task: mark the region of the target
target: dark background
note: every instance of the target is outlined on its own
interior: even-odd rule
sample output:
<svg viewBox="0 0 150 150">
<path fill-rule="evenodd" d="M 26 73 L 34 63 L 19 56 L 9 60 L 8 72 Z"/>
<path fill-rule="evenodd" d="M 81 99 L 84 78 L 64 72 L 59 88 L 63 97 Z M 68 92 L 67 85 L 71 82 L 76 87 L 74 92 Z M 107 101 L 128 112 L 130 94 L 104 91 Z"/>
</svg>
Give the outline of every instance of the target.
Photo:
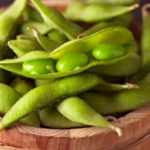
<svg viewBox="0 0 150 150">
<path fill-rule="evenodd" d="M 6 6 L 14 1 L 15 0 L 0 0 L 0 7 L 5 6 Z M 139 0 L 141 1 L 140 4 L 141 8 L 144 4 L 149 3 L 150 3 L 150 0 Z M 139 9 L 134 12 L 138 15 L 140 15 L 140 9 Z"/>
</svg>

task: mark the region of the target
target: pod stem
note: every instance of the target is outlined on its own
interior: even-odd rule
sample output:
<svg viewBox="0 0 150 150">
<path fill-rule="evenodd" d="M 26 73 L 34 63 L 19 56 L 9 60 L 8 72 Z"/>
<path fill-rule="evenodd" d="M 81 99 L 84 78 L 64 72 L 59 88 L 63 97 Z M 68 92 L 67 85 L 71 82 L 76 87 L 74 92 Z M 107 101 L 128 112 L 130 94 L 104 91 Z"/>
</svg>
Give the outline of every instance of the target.
<svg viewBox="0 0 150 150">
<path fill-rule="evenodd" d="M 37 38 L 42 35 L 40 33 L 36 28 L 32 27 L 27 27 L 27 30 L 32 30 L 36 38 Z"/>
<path fill-rule="evenodd" d="M 149 15 L 149 11 L 148 13 L 147 9 L 150 8 L 150 4 L 145 4 L 142 8 L 142 12 L 143 16 L 148 15 Z"/>
<path fill-rule="evenodd" d="M 135 84 L 125 83 L 128 87 L 128 89 L 140 89 L 140 87 L 139 86 Z"/>
</svg>

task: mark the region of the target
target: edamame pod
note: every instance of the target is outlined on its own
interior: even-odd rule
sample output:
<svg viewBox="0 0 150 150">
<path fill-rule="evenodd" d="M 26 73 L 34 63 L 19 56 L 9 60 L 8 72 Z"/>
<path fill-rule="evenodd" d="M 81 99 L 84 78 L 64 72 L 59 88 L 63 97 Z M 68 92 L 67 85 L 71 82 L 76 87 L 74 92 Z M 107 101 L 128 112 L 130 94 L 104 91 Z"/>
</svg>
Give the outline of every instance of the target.
<svg viewBox="0 0 150 150">
<path fill-rule="evenodd" d="M 50 52 L 59 47 L 61 44 L 43 35 L 39 33 L 36 29 L 32 27 L 29 27 L 27 28 L 33 30 L 34 34 L 34 35 L 39 43 L 44 49 L 45 51 Z"/>
<path fill-rule="evenodd" d="M 31 1 L 35 6 L 38 10 L 43 18 L 43 19 L 47 25 L 48 25 L 61 31 L 63 31 L 70 40 L 75 39 L 76 39 L 77 35 L 79 35 L 82 31 L 83 33 L 83 29 L 79 26 L 70 22 L 64 17 L 63 16 L 63 15 L 54 9 L 52 8 L 48 8 L 42 4 L 39 0 L 31 0 Z"/>
<path fill-rule="evenodd" d="M 4 51 L 4 49 L 3 48 L 10 36 L 15 25 L 25 8 L 27 3 L 27 0 L 21 0 L 23 1 L 17 0 L 7 9 L 7 10 L 0 15 L 0 59 L 2 59 Z"/>
<path fill-rule="evenodd" d="M 45 79 L 58 78 L 67 76 L 80 73 L 94 66 L 101 65 L 111 64 L 124 59 L 130 55 L 134 49 L 134 45 L 132 45 L 133 37 L 132 33 L 127 29 L 122 27 L 118 27 L 114 28 L 110 28 L 96 33 L 86 38 L 73 40 L 66 43 L 59 47 L 49 54 L 45 52 L 40 51 L 30 52 L 23 56 L 17 59 L 10 59 L 2 61 L 0 61 L 0 66 L 5 69 L 18 74 L 22 75 L 26 77 L 37 79 Z M 88 56 L 89 62 L 85 67 L 79 68 L 70 72 L 60 73 L 59 72 L 42 75 L 33 75 L 29 73 L 23 71 L 22 66 L 23 62 L 32 60 L 45 59 L 51 58 L 56 60 L 68 54 L 74 53 L 75 52 L 83 52 L 87 54 Z M 124 47 L 126 51 L 126 54 L 122 57 L 107 61 L 98 61 L 94 59 L 91 53 L 91 49 L 92 50 L 98 45 L 102 44 L 105 43 L 112 43 L 120 45 Z"/>
<path fill-rule="evenodd" d="M 96 66 L 91 68 L 87 70 L 89 72 L 101 74 L 105 75 L 116 76 L 127 76 L 131 75 L 135 73 L 140 69 L 142 61 L 141 63 L 141 57 L 135 53 L 132 53 L 130 56 L 118 62 L 112 64 L 106 65 Z"/>
<path fill-rule="evenodd" d="M 10 86 L 14 89 L 19 93 L 22 95 L 24 95 L 32 89 L 30 85 L 28 84 L 23 80 L 18 77 L 16 78 L 11 82 Z"/>
<path fill-rule="evenodd" d="M 96 93 L 84 93 L 79 96 L 83 99 L 84 99 L 87 104 L 88 104 L 99 113 L 102 115 L 107 115 L 119 112 L 124 112 L 133 110 L 143 106 L 148 103 L 150 102 L 150 98 L 149 94 L 150 88 L 150 74 L 148 74 L 143 80 L 136 84 L 141 88 L 139 89 L 124 90 L 116 93 L 109 94 L 111 95 L 107 95 Z"/>
<path fill-rule="evenodd" d="M 57 107 L 57 110 L 67 118 L 75 122 L 81 123 L 87 125 L 102 127 L 105 127 L 110 128 L 117 132 L 120 137 L 122 134 L 121 130 L 110 123 L 103 117 L 94 110 L 88 105 L 84 101 L 77 97 L 71 97 L 66 99 L 65 99 L 59 103 L 58 104 L 56 107 Z"/>
<path fill-rule="evenodd" d="M 48 36 L 48 37 L 57 42 L 61 44 L 65 43 L 69 40 L 68 39 L 64 34 L 60 33 L 61 32 L 55 29 L 53 29 L 47 34 Z"/>
<path fill-rule="evenodd" d="M 87 3 L 98 4 L 112 5 L 131 5 L 135 4 L 139 2 L 139 0 L 86 0 Z"/>
<path fill-rule="evenodd" d="M 0 102 L 1 106 L 0 104 L 0 113 L 2 114 L 6 114 L 11 108 L 19 99 L 20 97 L 21 99 L 21 94 L 20 94 L 12 88 L 10 86 L 0 83 L 0 98 L 1 96 Z M 32 126 L 39 127 L 40 125 L 39 119 L 38 119 L 37 115 L 33 114 L 34 115 L 30 115 L 18 121 L 21 122 L 27 125 Z"/>
<path fill-rule="evenodd" d="M 74 122 L 70 120 L 65 117 L 60 113 L 58 111 L 55 107 L 54 109 L 54 106 L 50 106 L 42 110 L 38 113 L 40 120 L 42 126 L 50 128 L 54 128 L 57 129 L 55 128 L 61 129 L 82 127 L 87 126 L 79 123 Z"/>
<path fill-rule="evenodd" d="M 33 27 L 37 30 L 42 34 L 43 34 L 43 35 L 48 33 L 49 31 L 53 29 L 53 28 L 49 26 L 44 23 L 35 22 L 31 21 L 27 22 L 25 22 L 21 25 L 20 29 L 21 27 L 20 31 L 21 30 L 20 32 L 25 35 L 33 37 L 31 36 L 34 36 L 33 32 L 29 30 L 26 29 L 29 27 Z"/>
<path fill-rule="evenodd" d="M 132 13 L 126 13 L 126 14 L 119 16 L 107 21 L 100 22 L 94 25 L 90 28 L 84 32 L 79 35 L 78 34 L 78 38 L 81 38 L 89 36 L 104 29 L 117 26 L 122 26 L 128 28 L 131 23 L 133 16 L 132 18 Z"/>
<path fill-rule="evenodd" d="M 80 74 L 72 76 L 65 78 L 60 79 L 55 81 L 50 84 L 38 87 L 34 89 L 29 92 L 16 103 L 15 104 L 3 118 L 0 123 L 0 130 L 1 130 L 6 127 L 18 120 L 30 114 L 31 113 L 36 111 L 42 109 L 48 105 L 49 105 L 55 102 L 56 100 L 81 93 L 90 89 L 99 84 L 99 77 L 98 77 L 95 75 L 87 73 L 83 73 L 81 74 Z"/>
<path fill-rule="evenodd" d="M 131 11 L 138 8 L 140 6 L 137 4 L 130 6 L 118 6 L 100 5 L 88 4 L 84 2 L 79 1 L 75 1 L 71 3 L 66 10 L 64 16 L 73 21 L 81 21 L 89 23 L 94 23 L 102 21 L 108 20 L 121 15 Z"/>
<path fill-rule="evenodd" d="M 39 13 L 35 10 L 37 9 L 35 9 L 29 5 L 27 5 L 27 6 L 23 13 L 23 20 L 26 21 L 32 21 L 43 22 L 43 20 Z"/>
<path fill-rule="evenodd" d="M 131 78 L 129 82 L 135 83 L 141 80 L 150 72 L 150 45 L 149 43 L 150 39 L 150 15 L 147 9 L 150 8 L 150 4 L 145 4 L 147 5 L 143 6 L 142 10 L 143 18 L 143 27 L 142 31 L 141 44 L 142 62 L 142 66 L 138 72 L 134 75 Z"/>
<path fill-rule="evenodd" d="M 10 41 L 9 40 L 8 45 L 18 57 L 20 57 L 24 55 L 29 52 L 34 51 L 35 51 L 39 50 L 44 51 L 43 47 L 36 41 L 30 40 L 11 40 L 13 41 Z"/>
<path fill-rule="evenodd" d="M 35 82 L 36 87 L 48 84 L 52 83 L 55 79 L 44 80 L 36 79 Z"/>
</svg>

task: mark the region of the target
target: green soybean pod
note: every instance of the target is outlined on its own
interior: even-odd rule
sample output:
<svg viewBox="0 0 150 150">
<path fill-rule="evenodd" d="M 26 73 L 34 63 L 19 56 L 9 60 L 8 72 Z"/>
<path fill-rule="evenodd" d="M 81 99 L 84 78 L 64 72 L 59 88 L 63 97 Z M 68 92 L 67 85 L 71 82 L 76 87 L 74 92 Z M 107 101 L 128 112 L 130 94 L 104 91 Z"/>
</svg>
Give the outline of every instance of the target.
<svg viewBox="0 0 150 150">
<path fill-rule="evenodd" d="M 39 31 L 40 33 L 44 35 L 45 34 L 47 34 L 50 30 L 54 29 L 53 28 L 49 26 L 44 23 L 37 22 L 33 21 L 26 21 L 28 22 L 23 22 L 20 27 L 20 30 L 21 34 L 22 34 L 33 37 L 34 35 L 32 31 L 26 29 L 29 27 L 32 27 Z"/>
<path fill-rule="evenodd" d="M 37 9 L 35 9 L 29 5 L 27 5 L 26 9 L 24 11 L 22 17 L 23 15 L 23 20 L 26 21 L 30 21 L 43 22 L 43 20 L 39 13 L 35 10 Z"/>
<path fill-rule="evenodd" d="M 43 18 L 44 22 L 48 25 L 61 31 L 66 34 L 66 35 L 70 40 L 75 39 L 76 39 L 77 35 L 79 35 L 82 31 L 83 33 L 83 29 L 79 26 L 73 23 L 72 23 L 66 19 L 63 15 L 54 9 L 52 8 L 48 8 L 42 4 L 43 3 L 38 0 L 31 0 L 31 1 L 35 6 L 38 10 Z"/>
<path fill-rule="evenodd" d="M 7 10 L 0 15 L 0 59 L 2 59 L 4 51 L 4 49 L 3 48 L 10 36 L 12 32 L 13 30 L 14 32 L 14 28 L 16 24 L 16 23 L 24 10 L 26 6 L 27 2 L 27 0 L 21 0 L 23 1 L 17 0 L 7 9 Z"/>
<path fill-rule="evenodd" d="M 86 0 L 87 3 L 98 4 L 112 5 L 131 5 L 135 4 L 139 2 L 139 0 L 106 0 L 108 1 L 104 0 Z"/>
<path fill-rule="evenodd" d="M 43 47 L 36 41 L 34 40 L 35 41 L 31 40 L 13 40 L 11 41 L 10 42 L 9 40 L 8 45 L 18 57 L 22 56 L 27 53 L 32 51 L 36 51 L 39 50 L 44 51 Z"/>
<path fill-rule="evenodd" d="M 135 83 L 141 80 L 150 72 L 150 67 L 149 69 L 150 63 L 150 47 L 149 43 L 150 39 L 150 15 L 147 9 L 150 8 L 150 4 L 145 4 L 147 5 L 143 6 L 142 10 L 143 20 L 143 27 L 142 31 L 141 44 L 141 48 L 142 62 L 142 66 L 139 71 L 135 74 L 134 74 L 129 81 L 133 83 Z"/>
<path fill-rule="evenodd" d="M 89 23 L 94 23 L 102 21 L 108 20 L 121 15 L 132 11 L 133 10 L 138 8 L 140 6 L 137 4 L 130 6 L 116 6 L 104 5 L 92 4 L 88 4 L 84 2 L 78 1 L 74 1 L 68 6 L 64 14 L 66 18 L 67 18 L 73 21 L 81 21 Z M 100 15 L 97 15 L 98 14 Z"/>
<path fill-rule="evenodd" d="M 76 53 L 69 54 L 61 58 L 57 61 L 56 66 L 57 71 L 62 72 L 66 72 L 74 70 L 78 68 L 86 66 L 88 63 L 88 56 L 85 54 L 80 52 L 76 52 Z"/>
<path fill-rule="evenodd" d="M 74 128 L 87 126 L 88 125 L 79 124 L 81 123 L 74 122 L 70 120 L 65 117 L 60 113 L 59 112 L 54 106 L 50 106 L 42 110 L 38 113 L 38 115 L 40 119 L 41 125 L 48 128 L 63 129 Z"/>
<path fill-rule="evenodd" d="M 24 95 L 32 89 L 32 87 L 23 80 L 20 78 L 19 77 L 15 78 L 11 83 L 10 86 L 14 89 L 19 93 L 22 95 Z"/>
<path fill-rule="evenodd" d="M 141 61 L 141 57 L 135 53 L 132 53 L 129 57 L 125 58 L 125 59 L 115 63 L 107 65 L 96 66 L 91 68 L 87 70 L 89 72 L 96 73 L 104 75 L 115 76 L 128 76 L 133 74 L 137 72 L 140 68 L 142 63 Z"/>
<path fill-rule="evenodd" d="M 97 32 L 107 28 L 118 26 L 122 26 L 128 28 L 130 25 L 133 18 L 132 12 L 131 14 L 130 12 L 125 14 L 114 18 L 106 21 L 104 21 L 97 23 L 90 28 L 84 32 L 78 35 L 78 38 L 83 38 L 91 35 Z"/>
<path fill-rule="evenodd" d="M 90 89 L 99 84 L 100 80 L 98 79 L 100 78 L 95 75 L 87 73 L 84 73 L 80 74 L 72 76 L 66 78 L 62 78 L 53 82 L 50 84 L 44 85 L 36 88 L 32 90 L 25 95 L 18 101 L 13 106 L 2 119 L 0 123 L 0 130 L 3 130 L 4 128 L 17 121 L 31 113 L 36 111 L 42 109 L 48 105 L 50 105 L 57 101 L 59 99 L 78 94 L 86 91 Z M 86 85 L 85 83 L 86 81 Z"/>
<path fill-rule="evenodd" d="M 58 78 L 72 75 L 80 73 L 94 66 L 101 65 L 112 64 L 116 62 L 118 62 L 130 56 L 133 51 L 134 51 L 135 47 L 132 43 L 133 43 L 133 36 L 131 32 L 127 29 L 122 27 L 113 27 L 115 28 L 110 28 L 96 33 L 88 37 L 80 39 L 73 40 L 66 43 L 62 45 L 50 53 L 45 52 L 41 51 L 36 51 L 30 52 L 17 59 L 9 59 L 1 61 L 0 60 L 0 65 L 2 68 L 17 74 L 27 77 L 35 79 L 47 79 Z M 68 54 L 69 54 L 76 52 L 82 52 L 87 54 L 89 59 L 89 63 L 85 66 L 72 71 L 66 72 L 64 73 L 58 72 L 40 75 L 28 73 L 22 70 L 22 64 L 26 61 L 41 60 L 50 58 L 56 60 Z M 106 61 L 98 61 L 94 59 L 91 53 L 94 48 L 99 45 L 106 43 L 112 43 L 120 45 L 124 47 L 126 52 L 124 56 L 112 60 Z"/>
<path fill-rule="evenodd" d="M 148 74 L 144 79 L 137 83 L 137 84 L 140 88 L 141 89 L 137 89 L 125 90 L 110 94 L 111 95 L 106 95 L 98 93 L 84 93 L 78 96 L 85 100 L 86 103 L 88 104 L 99 113 L 102 115 L 108 115 L 119 112 L 124 112 L 133 110 L 141 107 L 145 105 L 150 102 L 149 94 L 150 80 L 150 74 Z"/>
<path fill-rule="evenodd" d="M 110 128 L 117 132 L 120 137 L 122 134 L 121 130 L 117 127 L 116 127 L 110 123 L 103 117 L 94 110 L 87 104 L 86 105 L 85 101 L 84 101 L 77 97 L 70 97 L 62 101 L 56 106 L 58 111 L 62 114 L 67 118 L 75 122 L 80 123 L 87 125 L 102 127 L 105 127 Z"/>
<path fill-rule="evenodd" d="M 94 49 L 92 53 L 94 58 L 97 60 L 101 61 L 105 61 L 115 59 L 119 57 L 121 57 L 125 55 L 125 49 L 121 46 L 117 44 L 109 43 L 105 43 L 100 45 L 99 45 L 96 47 Z"/>
<path fill-rule="evenodd" d="M 55 29 L 51 29 L 53 30 L 49 31 L 49 33 L 47 34 L 49 38 L 50 38 L 55 41 L 62 44 L 67 42 L 68 40 L 68 39 L 64 34 L 60 33 L 61 32 Z"/>
<path fill-rule="evenodd" d="M 52 83 L 52 82 L 56 80 L 54 79 L 44 80 L 36 79 L 34 82 L 36 86 L 36 87 L 48 84 Z"/>
<path fill-rule="evenodd" d="M 0 83 L 0 98 L 1 96 L 0 102 L 1 106 L 0 104 L 0 113 L 2 114 L 6 114 L 11 108 L 19 99 L 20 97 L 21 99 L 21 94 L 20 94 L 15 90 L 9 86 L 5 84 Z M 34 115 L 30 115 L 18 121 L 20 122 L 30 126 L 40 127 L 40 123 L 38 118 L 37 115 L 33 114 Z"/>
<path fill-rule="evenodd" d="M 37 43 L 37 39 L 34 37 L 29 36 L 21 34 L 22 35 L 18 35 L 16 39 L 19 40 L 29 40 L 36 41 Z"/>
<path fill-rule="evenodd" d="M 34 35 L 39 43 L 44 49 L 44 50 L 48 52 L 52 52 L 54 49 L 58 48 L 61 44 L 49 38 L 44 35 L 40 34 L 36 29 L 32 27 L 28 27 L 28 29 L 31 29 L 34 33 Z"/>
</svg>

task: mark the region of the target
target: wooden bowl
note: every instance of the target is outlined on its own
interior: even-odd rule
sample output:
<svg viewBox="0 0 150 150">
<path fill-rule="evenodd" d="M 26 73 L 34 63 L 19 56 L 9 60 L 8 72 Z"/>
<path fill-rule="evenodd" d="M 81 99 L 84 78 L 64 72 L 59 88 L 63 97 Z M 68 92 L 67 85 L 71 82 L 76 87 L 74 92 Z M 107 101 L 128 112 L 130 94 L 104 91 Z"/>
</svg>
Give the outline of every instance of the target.
<svg viewBox="0 0 150 150">
<path fill-rule="evenodd" d="M 123 136 L 119 138 L 115 131 L 105 128 L 95 127 L 91 127 L 75 129 L 57 130 L 59 129 L 48 129 L 31 127 L 27 126 L 17 123 L 8 128 L 3 130 L 0 134 L 0 143 L 2 143 L 0 146 L 0 150 L 29 150 L 33 149 L 40 150 L 149 150 L 150 144 L 150 125 L 149 127 L 150 121 L 150 104 L 147 105 L 130 113 L 123 117 L 119 118 L 117 123 L 111 122 L 122 129 Z M 52 1 L 47 0 L 43 0 L 43 3 L 49 6 L 52 6 L 58 10 L 63 11 L 65 8 L 72 0 L 63 0 L 59 1 L 50 0 Z M 135 34 L 135 36 L 139 39 L 141 28 L 135 22 L 139 19 L 135 18 L 137 20 L 133 22 L 131 28 Z"/>
</svg>

